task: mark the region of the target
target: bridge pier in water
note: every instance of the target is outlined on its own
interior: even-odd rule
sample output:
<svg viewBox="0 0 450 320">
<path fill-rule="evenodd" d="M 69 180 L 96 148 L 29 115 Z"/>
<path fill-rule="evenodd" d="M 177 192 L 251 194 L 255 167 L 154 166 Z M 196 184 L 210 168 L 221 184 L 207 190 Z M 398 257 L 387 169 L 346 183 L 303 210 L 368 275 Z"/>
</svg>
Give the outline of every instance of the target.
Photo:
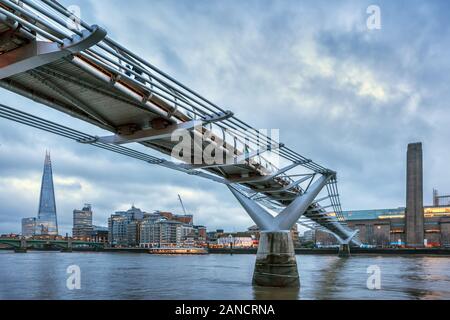
<svg viewBox="0 0 450 320">
<path fill-rule="evenodd" d="M 253 279 L 253 285 L 272 287 L 299 287 L 300 283 L 293 241 L 290 231 L 294 225 L 305 212 L 313 202 L 316 197 L 332 176 L 328 175 L 323 175 L 310 185 L 308 189 L 301 195 L 297 197 L 284 209 L 275 217 L 258 204 L 238 190 L 229 185 L 227 186 L 260 229 L 260 237 Z"/>
<path fill-rule="evenodd" d="M 67 247 L 61 249 L 61 252 L 72 252 L 73 250 L 73 245 L 72 240 L 73 242 L 72 238 L 68 238 L 66 235 L 67 243 Z"/>
<path fill-rule="evenodd" d="M 293 242 L 290 231 L 286 231 L 268 232 L 264 231 L 260 233 L 260 237 L 255 266 L 253 277 L 253 284 L 259 286 L 282 287 L 299 287 L 300 283 L 298 270 Z"/>
<path fill-rule="evenodd" d="M 350 257 L 350 245 L 348 244 L 341 244 L 340 243 L 338 256 L 343 258 Z"/>
<path fill-rule="evenodd" d="M 15 247 L 14 250 L 15 253 L 26 253 L 27 251 L 27 243 L 25 238 L 21 238 L 20 242 L 20 246 L 19 247 Z"/>
<path fill-rule="evenodd" d="M 359 232 L 359 230 L 356 230 L 348 236 L 345 240 L 336 235 L 334 235 L 338 241 L 339 243 L 339 249 L 338 256 L 344 258 L 350 257 L 350 244 L 355 237 Z"/>
</svg>

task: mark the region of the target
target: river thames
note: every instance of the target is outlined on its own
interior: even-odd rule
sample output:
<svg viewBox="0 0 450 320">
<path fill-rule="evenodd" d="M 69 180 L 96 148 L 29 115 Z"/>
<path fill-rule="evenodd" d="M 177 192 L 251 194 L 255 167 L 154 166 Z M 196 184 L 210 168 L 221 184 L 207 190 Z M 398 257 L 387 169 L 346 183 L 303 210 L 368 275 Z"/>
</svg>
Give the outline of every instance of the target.
<svg viewBox="0 0 450 320">
<path fill-rule="evenodd" d="M 155 255 L 132 253 L 91 253 L 29 252 L 25 254 L 18 254 L 11 251 L 0 251 L 0 299 L 184 299 L 222 299 L 226 300 L 243 299 L 436 299 L 450 299 L 450 257 L 430 256 L 383 256 L 355 255 L 345 260 L 332 255 L 297 255 L 301 282 L 301 290 L 255 288 L 251 284 L 255 255 L 234 255 L 217 254 L 203 255 Z M 81 290 L 69 290 L 66 285 L 68 277 L 67 268 L 72 265 L 80 266 L 81 273 Z M 370 290 L 366 287 L 369 275 L 366 269 L 371 266 L 377 266 L 381 272 L 381 290 Z"/>
</svg>

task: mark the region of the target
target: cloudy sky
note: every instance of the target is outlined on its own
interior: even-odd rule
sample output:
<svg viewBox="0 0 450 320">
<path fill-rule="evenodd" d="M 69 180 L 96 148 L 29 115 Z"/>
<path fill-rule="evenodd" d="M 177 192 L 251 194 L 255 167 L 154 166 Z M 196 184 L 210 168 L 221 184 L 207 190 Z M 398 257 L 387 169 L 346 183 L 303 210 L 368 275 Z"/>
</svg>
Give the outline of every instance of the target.
<svg viewBox="0 0 450 320">
<path fill-rule="evenodd" d="M 171 1 L 63 0 L 64 5 L 79 5 L 83 20 L 104 26 L 112 37 L 176 78 L 257 128 L 279 128 L 282 142 L 317 162 L 337 171 L 343 209 L 391 208 L 405 205 L 406 145 L 421 140 L 424 150 L 424 201 L 429 205 L 433 186 L 450 194 L 449 149 L 450 127 L 450 60 L 448 56 L 450 46 L 449 1 L 297 1 L 177 0 Z M 148 211 L 159 209 L 181 212 L 176 194 L 180 193 L 189 212 L 195 214 L 195 222 L 211 229 L 224 228 L 230 231 L 244 229 L 252 222 L 224 186 L 117 155 L 17 124 L 0 118 L 0 233 L 20 232 L 20 218 L 37 214 L 40 182 L 46 148 L 52 155 L 60 233 L 70 232 L 73 209 L 88 203 L 93 204 L 95 224 L 106 225 L 107 217 L 115 211 L 129 208 L 131 204 Z M 99 129 L 0 89 L 1 103 L 98 135 Z M 373 3 L 381 8 L 381 30 L 368 30 L 366 9 Z"/>
</svg>

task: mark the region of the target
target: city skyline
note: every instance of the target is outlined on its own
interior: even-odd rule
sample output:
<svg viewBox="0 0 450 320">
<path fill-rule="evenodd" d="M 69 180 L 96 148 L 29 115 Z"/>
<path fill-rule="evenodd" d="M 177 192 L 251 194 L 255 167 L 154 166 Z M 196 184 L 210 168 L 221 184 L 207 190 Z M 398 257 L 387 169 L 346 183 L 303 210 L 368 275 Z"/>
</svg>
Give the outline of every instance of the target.
<svg viewBox="0 0 450 320">
<path fill-rule="evenodd" d="M 83 237 L 90 237 L 89 233 L 93 231 L 92 227 L 101 228 L 107 228 L 109 218 L 96 226 L 93 222 L 94 213 L 92 209 L 92 204 L 85 203 L 82 209 L 74 208 L 72 214 L 73 220 L 71 232 L 58 232 L 57 214 L 54 185 L 53 184 L 53 177 L 52 164 L 50 156 L 50 151 L 46 150 L 45 153 L 44 168 L 40 187 L 39 200 L 39 207 L 37 217 L 25 218 L 21 219 L 22 225 L 20 234 L 27 236 L 34 235 L 59 235 L 70 234 L 74 237 L 80 236 Z M 128 210 L 115 210 L 111 215 L 122 214 L 131 210 L 141 210 L 135 206 L 133 202 Z M 188 214 L 182 206 L 183 215 L 175 213 L 175 215 L 189 217 L 193 218 L 193 214 Z M 30 229 L 32 224 L 34 225 L 32 234 L 24 234 L 24 224 L 26 229 Z M 157 209 L 153 209 L 151 213 L 168 213 L 172 214 L 172 212 Z M 144 214 L 148 211 L 142 211 Z M 8 232 L 13 234 L 17 232 Z M 178 195 L 181 202 L 180 194 Z"/>
<path fill-rule="evenodd" d="M 117 1 L 107 9 L 97 2 L 71 1 L 82 8 L 83 19 L 105 25 L 112 35 L 146 57 L 160 67 L 221 105 L 229 106 L 246 121 L 254 118 L 254 105 L 258 105 L 257 127 L 281 127 L 280 140 L 337 170 L 343 209 L 385 208 L 402 206 L 406 197 L 404 189 L 405 173 L 404 145 L 416 141 L 424 141 L 424 203 L 431 203 L 431 188 L 446 190 L 449 177 L 444 170 L 449 151 L 442 148 L 449 133 L 445 111 L 448 92 L 441 85 L 447 82 L 449 62 L 442 60 L 438 69 L 434 68 L 436 52 L 445 52 L 449 36 L 442 13 L 449 9 L 446 2 L 406 6 L 382 1 L 383 23 L 381 30 L 368 32 L 365 27 L 367 2 L 346 2 L 341 6 L 321 2 L 315 6 L 288 2 L 283 5 L 248 2 L 248 12 L 262 12 L 262 7 L 269 7 L 268 13 L 249 20 L 247 12 L 238 12 L 231 3 L 206 3 L 210 16 L 201 15 L 202 6 L 194 4 L 188 12 L 180 5 L 173 2 L 154 4 L 149 12 L 136 14 L 135 20 L 151 31 L 144 44 L 130 36 L 129 29 L 119 31 L 109 17 L 121 21 L 118 12 L 138 11 L 135 6 L 149 6 L 138 1 L 125 5 Z M 222 186 L 187 178 L 182 174 L 160 169 L 83 145 L 68 142 L 62 138 L 2 120 L 0 128 L 0 185 L 4 191 L 0 196 L 3 206 L 0 210 L 0 232 L 18 231 L 18 220 L 35 213 L 41 151 L 50 148 L 58 154 L 56 167 L 60 174 L 54 185 L 60 190 L 57 196 L 61 230 L 70 231 L 72 210 L 87 201 L 96 205 L 99 221 L 104 221 L 109 213 L 127 208 L 133 202 L 138 206 L 152 209 L 161 208 L 180 212 L 175 194 L 182 193 L 189 210 L 196 212 L 199 222 L 211 228 L 243 229 L 252 222 L 233 197 L 225 192 Z M 63 124 L 73 124 L 94 134 L 103 134 L 100 130 L 1 89 L 4 102 L 20 109 L 41 115 Z M 301 124 L 308 133 L 307 139 L 299 138 L 296 119 L 286 122 L 285 114 L 272 111 L 293 108 L 297 117 L 309 120 Z M 223 12 L 230 12 L 230 24 L 220 23 Z M 236 91 L 250 93 L 248 97 L 233 98 Z M 238 67 L 246 75 L 242 80 L 235 72 Z M 292 18 L 287 22 L 281 19 L 288 12 Z M 313 24 L 317 20 L 328 21 L 323 25 Z M 186 46 L 184 38 L 191 39 L 192 45 Z M 274 95 L 268 99 L 265 93 L 270 91 Z M 441 41 L 435 41 L 437 30 Z M 257 57 L 252 48 L 259 48 Z M 314 129 L 317 124 L 321 124 L 320 130 Z M 232 44 L 246 42 L 238 47 Z M 378 64 L 382 56 L 384 65 Z M 272 30 L 269 35 L 262 30 Z M 425 29 L 422 21 L 428 21 Z M 202 28 L 207 23 L 211 28 Z"/>
<path fill-rule="evenodd" d="M 46 150 L 45 155 L 44 168 L 41 181 L 39 199 L 39 208 L 37 218 L 34 218 L 35 230 L 38 231 L 39 223 L 41 214 L 44 213 L 48 214 L 49 208 L 55 210 L 55 221 L 56 219 L 56 214 L 55 191 L 53 185 L 52 163 L 50 157 L 50 151 Z M 93 223 L 94 213 L 92 209 L 92 205 L 85 202 L 84 206 L 81 210 L 74 207 L 71 214 L 72 220 L 70 227 L 65 226 L 64 231 L 67 227 L 71 230 L 58 233 L 58 231 L 53 235 L 73 234 L 73 229 L 75 225 L 75 213 L 84 213 L 87 209 L 90 213 L 90 225 L 96 227 L 107 228 L 108 222 L 110 215 L 119 214 L 134 209 L 140 210 L 139 205 L 137 208 L 134 202 L 127 205 L 132 209 L 126 209 L 126 205 L 120 209 L 116 209 L 111 212 L 106 214 L 106 220 L 100 221 L 100 219 L 94 220 L 98 223 Z M 188 214 L 187 212 L 181 214 L 184 209 L 182 206 L 181 209 L 171 211 L 160 208 L 142 212 L 150 212 L 154 213 L 165 212 L 170 212 L 181 216 L 187 214 L 193 216 L 192 212 Z M 436 201 L 434 197 L 438 197 L 438 191 L 433 188 L 433 201 L 427 205 L 430 205 Z M 247 230 L 250 225 L 249 225 L 241 229 L 234 227 L 232 228 L 232 232 Z M 374 208 L 370 209 L 366 208 L 362 208 L 357 211 L 365 210 L 369 211 L 374 210 L 385 210 L 381 208 Z M 209 228 L 206 226 L 210 231 L 220 229 L 225 230 L 222 225 L 214 228 Z M 9 231 L 7 232 L 0 232 L 4 234 L 20 234 L 21 232 Z M 23 220 L 28 220 L 33 218 L 22 217 L 19 221 L 22 221 L 22 231 L 23 233 Z M 299 227 L 300 232 L 309 230 L 300 225 Z M 404 209 L 405 204 L 395 207 L 399 209 Z M 87 217 L 79 217 L 80 221 L 85 220 Z M 444 195 L 443 198 L 446 199 L 450 196 Z M 350 212 L 357 209 L 348 210 L 345 212 Z M 231 232 L 231 230 L 227 228 L 226 232 Z M 56 230 L 58 230 L 58 224 L 56 223 Z M 29 224 L 31 222 L 25 222 Z"/>
<path fill-rule="evenodd" d="M 53 175 L 50 151 L 46 150 L 45 155 L 44 166 L 40 188 L 39 201 L 39 207 L 37 217 L 32 217 L 22 218 L 21 235 L 27 237 L 36 235 L 53 236 L 68 234 L 63 232 L 59 234 L 58 229 L 56 202 L 53 181 Z M 91 204 L 85 203 L 82 209 L 73 209 L 72 237 L 81 237 L 90 238 L 94 229 L 103 228 L 109 228 L 104 225 L 109 225 L 110 218 L 102 223 L 100 227 L 93 223 L 93 212 Z M 150 213 L 135 207 L 134 202 L 129 209 L 125 211 L 117 210 L 110 216 L 121 216 L 130 212 L 138 212 L 141 214 L 156 214 L 171 220 L 173 215 L 175 220 L 186 221 L 190 221 L 191 226 L 193 223 L 193 214 L 188 214 L 185 210 L 180 195 L 177 196 L 182 206 L 183 214 L 178 214 L 161 210 L 154 210 Z"/>
</svg>

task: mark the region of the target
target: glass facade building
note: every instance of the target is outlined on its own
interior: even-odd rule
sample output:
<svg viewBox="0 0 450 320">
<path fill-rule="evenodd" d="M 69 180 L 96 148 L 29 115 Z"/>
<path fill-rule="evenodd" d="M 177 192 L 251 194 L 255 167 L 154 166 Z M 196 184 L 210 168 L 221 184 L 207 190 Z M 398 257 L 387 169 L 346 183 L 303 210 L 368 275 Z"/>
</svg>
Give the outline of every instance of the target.
<svg viewBox="0 0 450 320">
<path fill-rule="evenodd" d="M 22 221 L 22 236 L 27 237 L 31 237 L 35 235 L 36 234 L 36 230 L 37 220 L 35 217 L 30 217 L 32 218 L 23 218 Z"/>
<path fill-rule="evenodd" d="M 91 237 L 93 230 L 92 217 L 93 215 L 90 203 L 85 205 L 82 210 L 73 210 L 73 226 L 72 233 L 73 237 L 84 238 Z"/>
<path fill-rule="evenodd" d="M 206 228 L 202 226 L 193 226 L 193 215 L 175 215 L 169 212 L 164 212 L 158 211 L 151 213 L 144 212 L 138 208 L 132 206 L 128 211 L 116 211 L 108 220 L 108 241 L 111 246 L 116 247 L 125 247 L 129 246 L 134 247 L 166 247 L 193 246 L 197 242 L 206 243 Z"/>
<path fill-rule="evenodd" d="M 108 219 L 108 240 L 111 245 L 116 246 L 128 246 L 130 242 L 133 245 L 138 242 L 139 232 L 135 229 L 137 226 L 132 227 L 128 227 L 129 224 L 134 221 L 141 221 L 144 217 L 144 213 L 138 208 L 132 206 L 129 210 L 125 211 L 119 211 L 112 215 Z M 130 231 L 130 238 L 128 232 L 128 231 Z"/>
<path fill-rule="evenodd" d="M 119 214 L 113 214 L 108 220 L 108 241 L 111 245 L 116 246 L 126 246 L 128 243 L 127 230 L 127 226 L 130 221 L 127 217 Z"/>
<path fill-rule="evenodd" d="M 51 163 L 50 154 L 46 151 L 41 187 L 39 206 L 38 216 L 37 221 L 36 234 L 43 235 L 58 235 L 58 230 L 57 217 L 56 206 L 52 173 L 52 167 Z"/>
</svg>

